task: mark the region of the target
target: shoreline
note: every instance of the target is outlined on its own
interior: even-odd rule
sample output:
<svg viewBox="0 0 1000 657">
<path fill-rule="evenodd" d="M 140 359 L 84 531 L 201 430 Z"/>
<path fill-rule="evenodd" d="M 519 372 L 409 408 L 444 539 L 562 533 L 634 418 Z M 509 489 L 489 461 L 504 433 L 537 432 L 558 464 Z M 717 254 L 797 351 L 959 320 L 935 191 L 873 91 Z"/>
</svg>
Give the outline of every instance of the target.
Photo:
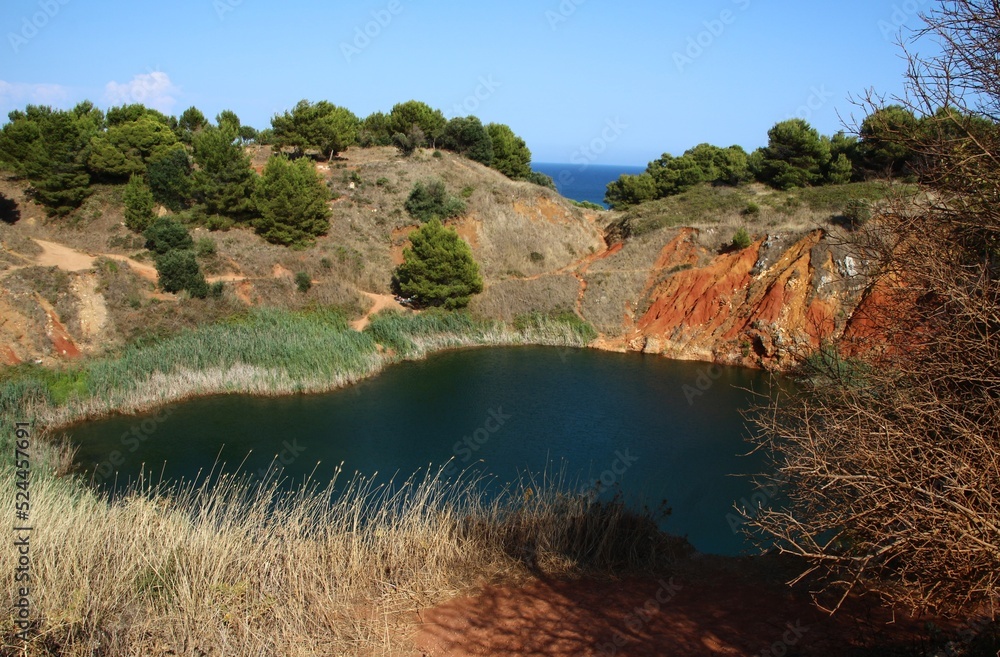
<svg viewBox="0 0 1000 657">
<path fill-rule="evenodd" d="M 40 418 L 46 422 L 42 428 L 47 431 L 64 431 L 80 424 L 116 416 L 128 417 L 150 413 L 167 406 L 210 397 L 235 395 L 256 398 L 269 398 L 326 394 L 347 388 L 378 376 L 392 366 L 407 362 L 417 362 L 436 355 L 456 351 L 492 348 L 541 347 L 558 349 L 562 348 L 599 351 L 603 353 L 632 354 L 689 363 L 703 363 L 709 366 L 729 367 L 754 371 L 768 371 L 764 369 L 698 358 L 686 359 L 660 354 L 611 348 L 599 340 L 584 345 L 566 344 L 538 341 L 523 341 L 513 340 L 509 342 L 471 342 L 467 344 L 455 344 L 424 349 L 418 355 L 399 357 L 393 353 L 385 351 L 378 354 L 379 358 L 368 372 L 352 373 L 332 382 L 314 382 L 306 385 L 292 381 L 293 385 L 251 389 L 215 387 L 189 389 L 178 395 L 108 408 L 102 408 L 72 413 L 68 416 L 61 414 Z M 172 374 L 202 376 L 214 370 L 206 370 L 201 372 L 185 371 Z M 280 377 L 283 373 L 266 371 L 261 373 Z"/>
<path fill-rule="evenodd" d="M 340 372 L 333 380 L 307 379 L 293 379 L 287 372 L 246 366 L 234 366 L 226 369 L 214 368 L 199 371 L 183 370 L 151 377 L 138 383 L 132 391 L 120 390 L 121 395 L 138 395 L 138 399 L 120 399 L 121 404 L 92 399 L 74 402 L 65 406 L 31 409 L 29 413 L 44 432 L 62 432 L 77 425 L 114 416 L 135 416 L 152 412 L 167 406 L 215 396 L 236 395 L 265 398 L 323 394 L 341 390 L 378 376 L 393 365 L 424 360 L 428 357 L 452 351 L 488 348 L 539 347 L 604 350 L 593 346 L 531 336 L 520 332 L 507 335 L 493 336 L 488 340 L 476 340 L 455 335 L 430 336 L 433 343 L 435 338 L 444 340 L 444 344 L 419 344 L 416 353 L 402 356 L 388 349 L 376 352 L 364 370 L 352 372 Z M 177 393 L 156 395 L 156 389 L 166 379 L 174 386 L 181 382 L 182 387 Z M 250 385 L 231 384 L 233 377 L 249 373 L 257 379 Z"/>
</svg>

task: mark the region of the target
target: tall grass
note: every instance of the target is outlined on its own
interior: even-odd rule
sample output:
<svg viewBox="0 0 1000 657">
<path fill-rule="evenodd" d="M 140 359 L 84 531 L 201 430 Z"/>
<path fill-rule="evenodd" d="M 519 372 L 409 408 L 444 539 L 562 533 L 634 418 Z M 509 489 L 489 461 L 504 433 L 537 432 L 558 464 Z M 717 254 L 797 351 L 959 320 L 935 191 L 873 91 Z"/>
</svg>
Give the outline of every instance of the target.
<svg viewBox="0 0 1000 657">
<path fill-rule="evenodd" d="M 407 612 L 442 601 L 486 581 L 515 581 L 533 574 L 571 575 L 661 571 L 687 550 L 685 543 L 661 536 L 654 522 L 627 511 L 621 504 L 568 495 L 554 483 L 543 489 L 520 485 L 487 500 L 474 480 L 451 484 L 429 473 L 393 486 L 356 478 L 322 487 L 307 483 L 289 492 L 275 477 L 257 486 L 235 475 L 166 490 L 141 484 L 111 502 L 60 480 L 45 479 L 33 486 L 32 591 L 35 624 L 27 654 L 95 655 L 212 654 L 253 655 L 380 654 L 405 646 Z M 0 572 L 9 605 L 13 603 L 15 550 L 0 550 Z M 8 472 L 0 478 L 0 505 L 13 506 L 14 479 Z M 0 619 L 0 632 L 11 646 L 15 629 L 9 616 Z"/>
<path fill-rule="evenodd" d="M 343 314 L 329 310 L 294 312 L 275 310 L 255 310 L 239 317 L 193 330 L 159 341 L 131 345 L 118 353 L 59 370 L 27 366 L 7 370 L 0 381 L 0 415 L 25 414 L 28 405 L 36 408 L 47 425 L 117 411 L 131 412 L 196 394 L 239 392 L 258 394 L 279 394 L 320 391 L 342 386 L 373 374 L 396 359 L 420 357 L 436 349 L 476 345 L 535 344 L 584 346 L 597 335 L 577 316 L 534 316 L 511 326 L 498 321 L 476 319 L 464 312 L 430 311 L 418 314 L 383 313 L 373 318 L 365 332 L 351 331 Z"/>
<path fill-rule="evenodd" d="M 257 310 L 222 323 L 198 328 L 165 340 L 129 346 L 118 353 L 58 370 L 27 366 L 5 369 L 0 378 L 0 422 L 35 422 L 31 488 L 33 637 L 27 655 L 160 654 L 366 654 L 391 651 L 408 612 L 488 580 L 509 580 L 533 572 L 574 573 L 657 568 L 679 547 L 658 534 L 655 523 L 626 510 L 623 505 L 570 496 L 556 485 L 522 486 L 486 499 L 476 481 L 447 482 L 430 475 L 389 486 L 358 479 L 321 487 L 308 482 L 293 490 L 273 477 L 261 483 L 231 475 L 168 489 L 142 484 L 109 501 L 74 479 L 61 478 L 72 453 L 39 437 L 56 424 L 109 412 L 137 410 L 196 394 L 216 392 L 284 393 L 330 389 L 370 375 L 391 362 L 451 346 L 536 343 L 584 346 L 594 330 L 576 317 L 531 316 L 512 325 L 474 319 L 466 313 L 381 314 L 364 333 L 353 331 L 339 312 Z M 14 506 L 15 478 L 7 443 L 0 464 L 0 505 Z M 0 566 L 10 607 L 14 602 L 14 550 L 0 551 Z M 19 645 L 10 615 L 0 619 L 5 646 Z"/>
</svg>

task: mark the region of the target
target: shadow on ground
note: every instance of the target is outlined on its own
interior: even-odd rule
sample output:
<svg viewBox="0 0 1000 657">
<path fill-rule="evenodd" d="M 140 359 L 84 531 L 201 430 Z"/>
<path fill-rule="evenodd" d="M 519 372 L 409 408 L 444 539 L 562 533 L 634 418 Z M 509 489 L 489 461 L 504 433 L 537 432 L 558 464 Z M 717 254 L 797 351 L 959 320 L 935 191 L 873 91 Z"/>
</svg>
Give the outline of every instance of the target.
<svg viewBox="0 0 1000 657">
<path fill-rule="evenodd" d="M 459 599 L 423 612 L 414 644 L 419 655 L 454 656 L 499 654 L 561 656 L 617 655 L 635 657 L 705 655 L 866 655 L 919 654 L 927 645 L 926 620 L 899 616 L 880 606 L 876 600 L 853 599 L 843 611 L 832 618 L 815 607 L 806 588 L 791 589 L 782 583 L 782 565 L 742 560 L 719 561 L 700 557 L 668 577 L 633 579 L 617 582 L 580 580 L 572 581 L 537 580 L 521 588 L 488 587 L 476 596 Z"/>
</svg>

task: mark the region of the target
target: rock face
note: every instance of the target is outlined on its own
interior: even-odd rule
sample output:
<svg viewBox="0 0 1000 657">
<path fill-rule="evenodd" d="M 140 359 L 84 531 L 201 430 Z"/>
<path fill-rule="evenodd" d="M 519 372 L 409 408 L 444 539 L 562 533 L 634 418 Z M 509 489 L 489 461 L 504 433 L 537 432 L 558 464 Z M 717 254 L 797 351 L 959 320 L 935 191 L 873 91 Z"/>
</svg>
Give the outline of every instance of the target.
<svg viewBox="0 0 1000 657">
<path fill-rule="evenodd" d="M 779 369 L 795 363 L 826 341 L 841 337 L 865 286 L 857 274 L 858 260 L 843 252 L 843 248 L 821 229 L 795 236 L 772 235 L 759 239 L 746 249 L 714 252 L 701 245 L 698 229 L 678 229 L 656 255 L 641 289 L 625 291 L 622 330 L 617 336 L 607 334 L 602 347 L 661 354 L 672 358 L 709 361 Z M 606 259 L 608 276 L 614 276 L 614 257 Z M 627 257 L 630 245 L 619 251 Z"/>
</svg>

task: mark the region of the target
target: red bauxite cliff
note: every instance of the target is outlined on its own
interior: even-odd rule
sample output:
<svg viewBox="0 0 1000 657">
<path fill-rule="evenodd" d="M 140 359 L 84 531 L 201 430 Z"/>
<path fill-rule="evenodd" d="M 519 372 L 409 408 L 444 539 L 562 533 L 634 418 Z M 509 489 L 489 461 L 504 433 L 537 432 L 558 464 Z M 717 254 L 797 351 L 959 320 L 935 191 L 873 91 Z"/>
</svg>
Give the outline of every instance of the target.
<svg viewBox="0 0 1000 657">
<path fill-rule="evenodd" d="M 627 300 L 622 331 L 617 336 L 608 326 L 601 347 L 656 353 L 675 358 L 779 368 L 792 364 L 820 346 L 823 341 L 841 337 L 861 296 L 865 281 L 858 274 L 859 263 L 822 229 L 794 236 L 773 235 L 762 237 L 744 250 L 713 251 L 701 245 L 699 230 L 680 228 L 658 253 L 642 289 L 631 302 Z M 608 275 L 614 273 L 613 254 L 606 259 Z"/>
</svg>

